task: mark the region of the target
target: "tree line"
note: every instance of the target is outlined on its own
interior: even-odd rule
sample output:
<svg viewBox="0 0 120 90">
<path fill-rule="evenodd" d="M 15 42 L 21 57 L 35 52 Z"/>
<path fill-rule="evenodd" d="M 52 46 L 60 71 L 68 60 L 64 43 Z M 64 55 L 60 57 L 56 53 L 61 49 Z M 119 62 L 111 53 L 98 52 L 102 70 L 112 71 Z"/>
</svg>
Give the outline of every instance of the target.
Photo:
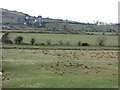
<svg viewBox="0 0 120 90">
<path fill-rule="evenodd" d="M 2 37 L 1 40 L 3 44 L 21 44 L 22 45 L 23 44 L 27 44 L 22 42 L 24 38 L 25 37 L 19 36 L 17 36 L 13 41 L 9 39 L 8 34 L 9 36 L 9 33 L 5 33 Z M 71 45 L 70 41 L 66 41 L 66 43 L 62 43 L 64 42 L 60 40 L 60 42 L 59 40 L 57 44 L 52 44 L 51 41 L 52 40 L 47 40 L 46 43 L 47 44 L 43 43 L 40 44 L 36 43 L 36 42 L 35 38 L 31 38 L 30 43 L 28 44 L 32 45 L 67 45 L 67 46 Z M 99 36 L 96 40 L 98 46 L 105 46 L 105 45 L 107 38 L 106 37 L 102 35 L 103 36 Z M 91 46 L 91 45 L 85 42 L 78 41 L 76 44 L 78 46 Z M 14 43 L 13 42 L 14 40 Z"/>
</svg>

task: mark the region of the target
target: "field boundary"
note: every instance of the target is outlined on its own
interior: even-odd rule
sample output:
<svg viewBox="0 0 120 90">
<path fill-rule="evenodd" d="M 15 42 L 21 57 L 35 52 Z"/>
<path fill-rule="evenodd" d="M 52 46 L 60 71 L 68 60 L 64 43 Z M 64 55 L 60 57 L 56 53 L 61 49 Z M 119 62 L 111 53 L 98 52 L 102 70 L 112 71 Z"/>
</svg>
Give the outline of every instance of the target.
<svg viewBox="0 0 120 90">
<path fill-rule="evenodd" d="M 32 50 L 30 49 L 37 50 L 96 50 L 94 51 L 99 50 L 106 50 L 119 51 L 120 49 L 73 49 L 61 48 L 27 48 L 15 47 L 0 47 L 0 49 L 21 49 Z"/>
<path fill-rule="evenodd" d="M 81 33 L 69 33 L 57 32 L 43 31 L 1 31 L 1 33 L 22 33 L 31 34 L 29 33 L 36 34 L 71 34 L 75 35 L 73 34 L 79 35 L 77 34 L 84 35 L 103 35 L 101 34 L 96 34 L 94 32 L 90 32 L 95 34 Z M 109 34 L 108 34 L 105 35 L 108 36 L 119 36 L 114 34 L 113 35 Z M 108 33 L 110 32 L 105 32 Z M 79 32 L 81 32 L 80 30 Z M 76 32 L 77 32 L 77 31 L 76 30 Z"/>
</svg>

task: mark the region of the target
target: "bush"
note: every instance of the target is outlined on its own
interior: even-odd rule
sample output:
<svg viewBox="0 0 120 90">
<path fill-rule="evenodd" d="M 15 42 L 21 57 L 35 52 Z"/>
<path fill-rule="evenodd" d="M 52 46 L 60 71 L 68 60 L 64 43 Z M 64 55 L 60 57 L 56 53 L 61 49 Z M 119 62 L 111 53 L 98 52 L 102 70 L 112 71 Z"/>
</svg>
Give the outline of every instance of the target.
<svg viewBox="0 0 120 90">
<path fill-rule="evenodd" d="M 35 39 L 33 37 L 30 42 L 32 45 L 35 45 Z"/>
<path fill-rule="evenodd" d="M 59 41 L 59 45 L 63 45 L 63 42 L 61 41 Z"/>
<path fill-rule="evenodd" d="M 101 36 L 97 38 L 97 42 L 98 46 L 104 46 L 106 41 L 107 40 L 105 36 L 101 35 L 103 36 Z"/>
<path fill-rule="evenodd" d="M 79 46 L 81 46 L 81 41 L 80 41 L 76 44 Z"/>
<path fill-rule="evenodd" d="M 47 45 L 51 45 L 51 40 L 47 40 Z"/>
<path fill-rule="evenodd" d="M 21 43 L 23 39 L 23 37 L 21 36 L 19 36 L 15 38 L 14 41 L 16 44 L 21 44 Z"/>
<path fill-rule="evenodd" d="M 70 45 L 70 41 L 67 41 L 66 44 L 68 47 Z"/>
<path fill-rule="evenodd" d="M 10 40 L 6 40 L 8 39 L 4 40 L 4 44 L 12 44 L 14 43 Z"/>
<path fill-rule="evenodd" d="M 43 43 L 39 44 L 42 45 L 46 45 Z"/>
<path fill-rule="evenodd" d="M 1 39 L 4 44 L 6 42 L 4 41 L 10 39 L 8 37 L 9 33 L 5 33 L 2 37 Z"/>
<path fill-rule="evenodd" d="M 8 38 L 9 33 L 6 33 L 2 36 L 1 40 L 2 38 L 2 43 L 7 44 L 13 44 L 13 43 L 10 39 L 9 41 L 9 36 Z"/>
<path fill-rule="evenodd" d="M 89 44 L 87 43 L 82 43 L 82 46 L 89 46 Z"/>
</svg>

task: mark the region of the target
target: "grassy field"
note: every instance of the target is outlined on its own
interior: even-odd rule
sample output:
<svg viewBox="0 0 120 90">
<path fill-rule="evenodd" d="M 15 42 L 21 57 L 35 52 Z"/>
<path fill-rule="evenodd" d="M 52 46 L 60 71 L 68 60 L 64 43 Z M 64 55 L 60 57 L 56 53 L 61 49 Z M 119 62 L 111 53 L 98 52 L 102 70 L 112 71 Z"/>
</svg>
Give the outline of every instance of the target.
<svg viewBox="0 0 120 90">
<path fill-rule="evenodd" d="M 0 46 L 4 48 L 4 47 L 11 48 L 34 48 L 32 49 L 39 48 L 47 48 L 52 49 L 50 48 L 54 49 L 52 48 L 57 49 L 83 49 L 87 50 L 88 48 L 88 50 L 92 49 L 97 50 L 106 50 L 104 49 L 109 50 L 118 50 L 119 48 L 120 47 L 116 47 L 108 46 L 109 47 L 105 46 L 78 46 L 72 45 L 74 46 L 60 45 L 50 45 L 52 46 L 48 45 L 23 45 L 14 44 L 10 45 L 4 45 Z"/>
<path fill-rule="evenodd" d="M 10 33 L 9 36 L 10 39 L 13 40 L 18 36 L 23 36 L 24 38 L 23 42 L 26 43 L 30 43 L 31 38 L 35 38 L 36 42 L 36 43 L 40 44 L 38 43 L 44 43 L 46 44 L 48 40 L 51 40 L 51 44 L 59 44 L 59 41 L 62 41 L 64 45 L 65 44 L 69 41 L 70 43 L 70 45 L 76 45 L 78 42 L 79 41 L 90 44 L 91 45 L 96 45 L 97 41 L 96 43 L 98 37 L 102 36 L 100 35 L 86 35 L 72 34 L 40 34 L 34 33 L 36 34 L 26 33 L 28 34 L 24 33 Z M 118 36 L 113 36 L 105 35 L 106 39 L 107 39 L 105 43 L 106 46 L 118 46 Z"/>
<path fill-rule="evenodd" d="M 81 51 L 75 51 L 69 50 L 71 51 L 55 50 L 3 50 L 3 68 L 5 72 L 4 74 L 5 80 L 3 80 L 3 88 L 117 88 L 118 86 L 118 53 L 115 51 Z"/>
<path fill-rule="evenodd" d="M 103 32 L 85 32 L 89 34 L 90 34 L 103 35 Z M 118 33 L 112 32 L 104 32 L 106 36 L 107 35 L 116 35 Z"/>
<path fill-rule="evenodd" d="M 95 29 L 95 30 L 100 31 L 101 30 L 102 31 L 106 31 L 108 29 L 116 29 L 114 30 L 118 31 L 118 26 L 116 25 L 95 25 L 91 26 L 78 24 L 70 24 L 71 28 L 75 30 L 84 30 L 82 31 L 87 30 L 91 30 L 91 31 Z"/>
</svg>

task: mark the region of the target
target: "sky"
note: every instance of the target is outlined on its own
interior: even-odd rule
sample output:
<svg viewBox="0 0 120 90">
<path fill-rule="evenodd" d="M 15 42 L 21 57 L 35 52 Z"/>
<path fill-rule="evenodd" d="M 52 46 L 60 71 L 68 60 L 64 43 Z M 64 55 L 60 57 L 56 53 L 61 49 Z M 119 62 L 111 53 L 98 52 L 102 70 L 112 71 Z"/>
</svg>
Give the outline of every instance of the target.
<svg viewBox="0 0 120 90">
<path fill-rule="evenodd" d="M 81 22 L 92 23 L 97 20 L 101 22 L 114 23 L 118 23 L 118 3 L 120 0 L 1 0 L 0 3 L 0 8 L 2 8 L 10 10 L 15 10 L 21 12 L 26 13 L 32 16 L 37 16 L 41 15 L 44 18 L 48 17 L 56 19 L 64 19 Z"/>
</svg>

